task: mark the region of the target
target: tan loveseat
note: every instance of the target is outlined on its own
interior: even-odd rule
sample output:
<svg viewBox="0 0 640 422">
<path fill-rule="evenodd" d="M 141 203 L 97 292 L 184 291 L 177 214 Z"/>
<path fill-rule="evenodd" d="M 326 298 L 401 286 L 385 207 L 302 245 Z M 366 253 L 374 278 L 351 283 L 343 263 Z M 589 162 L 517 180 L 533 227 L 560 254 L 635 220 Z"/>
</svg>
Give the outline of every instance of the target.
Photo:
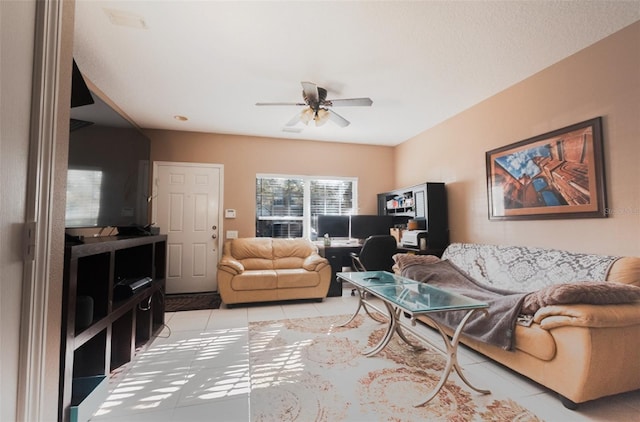
<svg viewBox="0 0 640 422">
<path fill-rule="evenodd" d="M 461 342 L 496 361 L 558 393 L 563 404 L 574 410 L 579 403 L 624 392 L 640 389 L 640 302 L 608 304 L 596 296 L 591 303 L 543 304 L 533 315 L 531 326 L 515 325 L 511 351 L 463 335 Z M 457 243 L 449 246 L 442 256 L 481 284 L 488 284 L 495 288 L 527 293 L 522 309 L 528 298 L 540 296 L 539 292 L 556 290 L 558 284 L 564 283 L 563 288 L 574 286 L 580 289 L 580 282 L 605 281 L 640 286 L 640 257 L 612 257 L 589 254 L 581 254 L 549 249 Z M 626 290 L 637 290 L 626 286 L 616 286 Z M 580 301 L 575 296 L 566 302 Z M 403 273 L 410 272 L 408 265 Z M 396 271 L 403 272 L 401 268 L 395 267 Z"/>
<path fill-rule="evenodd" d="M 331 268 L 327 260 L 319 255 L 317 247 L 312 243 L 304 239 L 246 238 L 225 241 L 223 254 L 218 266 L 217 278 L 219 291 L 222 301 L 227 304 L 274 301 L 297 299 L 324 299 L 327 295 L 331 277 Z"/>
</svg>

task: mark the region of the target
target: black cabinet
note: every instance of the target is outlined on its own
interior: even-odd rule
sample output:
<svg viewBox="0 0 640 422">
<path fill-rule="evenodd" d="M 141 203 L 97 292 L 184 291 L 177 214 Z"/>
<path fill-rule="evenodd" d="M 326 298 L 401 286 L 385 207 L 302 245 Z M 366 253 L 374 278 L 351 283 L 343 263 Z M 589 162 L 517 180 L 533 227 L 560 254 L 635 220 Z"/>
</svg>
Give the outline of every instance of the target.
<svg viewBox="0 0 640 422">
<path fill-rule="evenodd" d="M 336 273 L 341 272 L 344 267 L 351 267 L 352 263 L 351 253 L 359 253 L 361 246 L 357 245 L 337 245 L 335 246 L 328 246 L 320 247 L 319 250 L 320 254 L 328 260 L 331 267 L 331 281 L 328 293 L 328 297 L 337 297 L 342 296 L 342 282 L 336 277 Z"/>
<path fill-rule="evenodd" d="M 103 389 L 111 372 L 130 362 L 136 352 L 152 339 L 164 326 L 164 301 L 167 235 L 125 238 L 119 237 L 106 237 L 88 238 L 81 244 L 68 244 L 65 248 L 64 282 L 62 314 L 61 362 L 59 419 L 65 421 L 80 418 L 78 409 L 86 398 L 99 388 Z M 123 296 L 114 296 L 115 285 L 123 280 L 130 281 L 144 279 L 144 284 Z"/>
<path fill-rule="evenodd" d="M 418 220 L 419 228 L 427 231 L 428 248 L 443 249 L 449 244 L 449 234 L 447 201 L 445 184 L 437 182 L 429 182 L 405 188 L 378 194 L 378 215 L 390 215 L 394 217 L 394 226 L 406 225 L 410 219 Z"/>
</svg>

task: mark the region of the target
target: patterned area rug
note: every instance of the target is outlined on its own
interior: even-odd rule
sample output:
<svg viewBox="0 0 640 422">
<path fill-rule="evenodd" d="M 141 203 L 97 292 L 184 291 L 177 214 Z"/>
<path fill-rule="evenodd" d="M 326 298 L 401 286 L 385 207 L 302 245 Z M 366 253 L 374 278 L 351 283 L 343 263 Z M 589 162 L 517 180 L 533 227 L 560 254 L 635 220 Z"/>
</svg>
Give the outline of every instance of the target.
<svg viewBox="0 0 640 422">
<path fill-rule="evenodd" d="M 165 312 L 172 312 L 207 309 L 219 309 L 221 302 L 220 295 L 217 293 L 197 293 L 193 294 L 173 294 L 165 296 Z"/>
<path fill-rule="evenodd" d="M 452 375 L 437 396 L 426 406 L 416 408 L 414 405 L 421 402 L 438 382 L 445 360 L 439 353 L 431 351 L 415 351 L 396 337 L 383 351 L 374 357 L 368 358 L 362 355 L 362 350 L 376 344 L 384 333 L 383 326 L 361 315 L 346 327 L 336 327 L 340 322 L 348 320 L 348 315 L 255 322 L 249 324 L 249 352 L 251 371 L 251 393 L 250 397 L 251 421 L 327 421 L 510 421 L 541 421 L 534 414 L 510 399 L 475 393 Z"/>
</svg>

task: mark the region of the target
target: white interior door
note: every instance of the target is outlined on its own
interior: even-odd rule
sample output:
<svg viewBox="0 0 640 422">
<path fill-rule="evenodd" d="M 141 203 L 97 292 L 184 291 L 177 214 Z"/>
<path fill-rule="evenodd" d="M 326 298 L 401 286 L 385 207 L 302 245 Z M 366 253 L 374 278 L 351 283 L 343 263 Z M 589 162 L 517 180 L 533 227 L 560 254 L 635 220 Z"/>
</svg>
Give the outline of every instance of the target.
<svg viewBox="0 0 640 422">
<path fill-rule="evenodd" d="M 168 235 L 166 281 L 166 290 L 167 294 L 217 291 L 216 269 L 219 257 L 221 227 L 220 226 L 222 187 L 222 165 L 193 163 L 155 162 L 154 169 L 153 221 L 160 228 L 160 232 Z"/>
</svg>

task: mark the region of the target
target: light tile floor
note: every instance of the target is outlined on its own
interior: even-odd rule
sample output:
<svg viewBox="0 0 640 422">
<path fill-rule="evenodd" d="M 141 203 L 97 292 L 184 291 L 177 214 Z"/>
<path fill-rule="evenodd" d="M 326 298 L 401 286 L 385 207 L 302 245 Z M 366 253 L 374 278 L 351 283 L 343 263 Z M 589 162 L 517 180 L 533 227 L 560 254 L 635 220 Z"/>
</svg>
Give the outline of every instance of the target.
<svg viewBox="0 0 640 422">
<path fill-rule="evenodd" d="M 358 299 L 350 295 L 350 289 L 345 288 L 343 297 L 328 298 L 321 302 L 297 302 L 243 306 L 228 309 L 223 305 L 222 309 L 166 313 L 166 327 L 147 349 L 111 381 L 111 394 L 92 420 L 104 422 L 169 421 L 249 421 L 249 395 L 248 322 L 353 313 Z M 565 409 L 553 393 L 462 346 L 459 351 L 459 359 L 468 378 L 474 384 L 512 398 L 547 421 L 640 421 L 640 391 L 620 395 L 583 404 L 576 412 Z M 435 337 L 435 333 L 425 328 L 426 332 Z"/>
</svg>

